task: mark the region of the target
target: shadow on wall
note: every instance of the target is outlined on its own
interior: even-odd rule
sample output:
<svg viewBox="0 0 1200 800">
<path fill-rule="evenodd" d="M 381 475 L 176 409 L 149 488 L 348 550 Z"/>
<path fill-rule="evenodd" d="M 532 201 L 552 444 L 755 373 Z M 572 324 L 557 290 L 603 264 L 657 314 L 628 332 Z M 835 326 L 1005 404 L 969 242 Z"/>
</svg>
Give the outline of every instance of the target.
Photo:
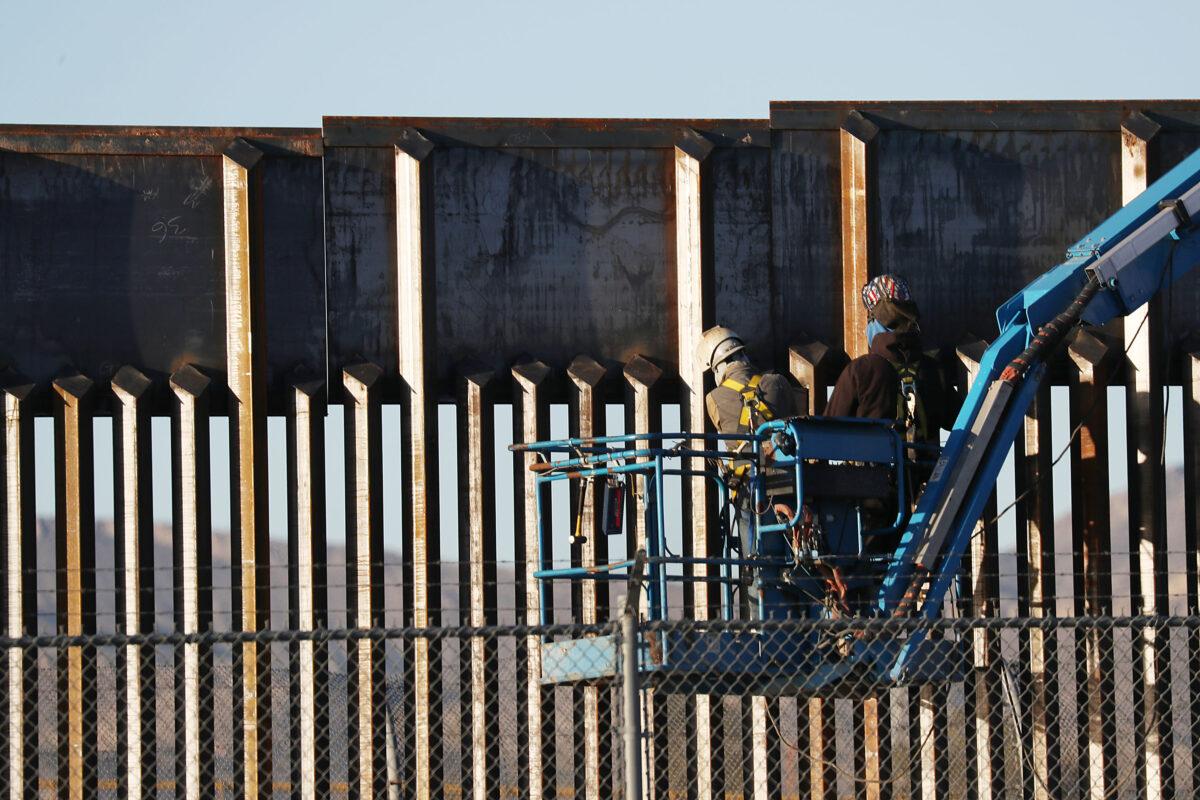
<svg viewBox="0 0 1200 800">
<path fill-rule="evenodd" d="M 106 383 L 123 364 L 133 364 L 158 379 L 186 363 L 222 370 L 224 363 L 224 304 L 220 158 L 210 157 L 146 158 L 131 156 L 41 156 L 8 152 L 0 155 L 0 226 L 7 234 L 0 238 L 0 314 L 8 324 L 0 360 L 27 377 L 40 382 L 79 368 L 98 383 Z M 85 333 L 103 331 L 103 337 Z"/>
</svg>

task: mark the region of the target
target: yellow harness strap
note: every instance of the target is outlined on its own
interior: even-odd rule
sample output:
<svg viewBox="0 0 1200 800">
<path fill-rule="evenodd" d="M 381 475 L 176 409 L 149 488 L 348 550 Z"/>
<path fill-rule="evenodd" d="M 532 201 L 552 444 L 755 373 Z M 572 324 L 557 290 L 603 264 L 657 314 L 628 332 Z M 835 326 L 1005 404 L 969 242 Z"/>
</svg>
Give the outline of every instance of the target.
<svg viewBox="0 0 1200 800">
<path fill-rule="evenodd" d="M 744 384 L 731 378 L 724 380 L 720 386 L 733 390 L 743 397 L 743 405 L 739 419 L 739 427 L 749 430 L 752 413 L 757 412 L 764 421 L 774 419 L 774 413 L 761 397 L 758 388 L 763 376 L 759 374 L 753 376 Z M 751 464 L 747 462 L 732 469 L 729 474 L 731 499 L 735 499 L 740 492 L 741 484 L 750 470 Z M 743 442 L 736 450 L 740 452 Z"/>
<path fill-rule="evenodd" d="M 753 375 L 745 385 L 731 378 L 725 380 L 721 385 L 740 394 L 743 399 L 743 405 L 738 424 L 743 427 L 748 427 L 750 423 L 752 410 L 758 412 L 764 419 L 769 420 L 773 418 L 773 413 L 770 408 L 762 399 L 758 391 L 758 387 L 763 375 Z"/>
</svg>

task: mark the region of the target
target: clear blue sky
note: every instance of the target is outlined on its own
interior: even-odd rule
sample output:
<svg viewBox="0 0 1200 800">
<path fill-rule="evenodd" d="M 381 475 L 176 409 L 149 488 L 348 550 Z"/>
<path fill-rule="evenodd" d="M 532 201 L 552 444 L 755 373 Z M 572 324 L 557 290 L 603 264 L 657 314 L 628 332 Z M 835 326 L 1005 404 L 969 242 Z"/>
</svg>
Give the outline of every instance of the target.
<svg viewBox="0 0 1200 800">
<path fill-rule="evenodd" d="M 1195 48 L 1197 4 L 1171 0 L 1151 4 L 1012 0 L 1008 2 L 652 2 L 287 2 L 8 2 L 0 14 L 0 119 L 6 122 L 39 123 L 319 126 L 322 114 L 502 116 L 765 117 L 771 99 L 929 99 L 1176 98 L 1200 95 L 1185 55 Z"/>
<path fill-rule="evenodd" d="M 1127 2 L 837 2 L 650 2 L 358 2 L 90 2 L 10 2 L 0 13 L 0 123 L 319 126 L 322 115 L 685 117 L 765 117 L 772 99 L 1057 99 L 1200 97 L 1200 86 L 1185 58 L 1196 46 L 1197 3 L 1169 0 L 1141 6 Z M 38 495 L 39 512 L 53 515 L 52 462 L 45 451 Z M 228 518 L 228 488 L 214 480 L 214 524 L 220 529 Z M 98 467 L 112 457 L 107 423 L 97 430 Z M 169 515 L 169 484 L 164 479 L 154 488 L 160 515 Z M 272 472 L 282 473 L 281 429 L 272 433 Z M 272 530 L 279 537 L 285 523 L 283 503 L 272 500 Z M 218 473 L 229 458 L 222 434 L 213 441 Z M 341 474 L 330 474 L 330 505 L 340 506 Z M 111 492 L 97 488 L 98 513 L 111 515 Z M 1056 418 L 1056 449 L 1065 442 L 1065 418 Z M 387 527 L 394 536 L 396 514 L 389 501 Z M 395 441 L 396 420 L 387 419 L 388 441 Z M 1124 465 L 1114 464 L 1114 479 L 1123 484 Z M 331 437 L 338 438 L 340 420 L 331 420 Z"/>
</svg>

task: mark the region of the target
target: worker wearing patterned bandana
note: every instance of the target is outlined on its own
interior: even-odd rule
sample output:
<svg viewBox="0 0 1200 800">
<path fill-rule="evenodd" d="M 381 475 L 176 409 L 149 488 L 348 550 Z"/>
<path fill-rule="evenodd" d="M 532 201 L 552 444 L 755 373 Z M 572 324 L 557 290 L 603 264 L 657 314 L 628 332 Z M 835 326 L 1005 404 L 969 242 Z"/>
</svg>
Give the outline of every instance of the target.
<svg viewBox="0 0 1200 800">
<path fill-rule="evenodd" d="M 826 416 L 861 417 L 896 420 L 903 428 L 909 441 L 938 442 L 939 430 L 951 428 L 961 401 L 937 361 L 922 352 L 918 309 L 905 278 L 895 274 L 884 274 L 873 279 L 862 288 L 862 300 L 868 314 L 867 335 L 869 352 L 852 361 L 840 375 L 825 411 Z"/>
<path fill-rule="evenodd" d="M 868 353 L 853 360 L 840 375 L 825 411 L 826 416 L 894 419 L 908 442 L 939 443 L 940 430 L 952 427 L 961 403 L 957 391 L 936 360 L 922 352 L 918 309 L 905 279 L 895 273 L 875 277 L 862 288 L 862 299 L 868 315 L 867 333 Z M 896 515 L 896 497 L 863 503 L 863 529 L 889 526 Z M 905 500 L 908 505 L 915 501 L 915 493 L 928 477 L 928 467 L 915 465 L 910 466 L 908 484 L 914 493 Z M 880 552 L 890 551 L 895 544 L 894 537 L 873 537 L 867 549 Z"/>
</svg>

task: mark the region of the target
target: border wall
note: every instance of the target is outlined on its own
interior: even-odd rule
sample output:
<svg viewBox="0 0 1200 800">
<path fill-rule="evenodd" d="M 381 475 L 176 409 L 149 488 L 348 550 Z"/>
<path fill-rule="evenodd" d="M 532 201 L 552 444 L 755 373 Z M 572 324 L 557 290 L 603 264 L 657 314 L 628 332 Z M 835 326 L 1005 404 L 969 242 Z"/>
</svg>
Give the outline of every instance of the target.
<svg viewBox="0 0 1200 800">
<path fill-rule="evenodd" d="M 866 347 L 857 289 L 872 273 L 907 274 L 922 308 L 925 339 L 969 382 L 1001 301 L 1060 259 L 1066 248 L 1200 144 L 1200 101 L 773 104 L 764 120 L 545 120 L 331 117 L 315 130 L 0 126 L 0 364 L 4 369 L 3 633 L 12 638 L 39 635 L 39 563 L 54 563 L 53 632 L 150 634 L 167 584 L 174 631 L 188 636 L 213 628 L 214 595 L 224 595 L 232 631 L 327 628 L 333 603 L 351 627 L 383 627 L 396 613 L 407 628 L 538 622 L 532 482 L 523 459 L 496 458 L 498 407 L 511 408 L 512 441 L 547 438 L 552 407 L 564 405 L 572 435 L 601 434 L 617 404 L 626 430 L 658 428 L 668 412 L 686 429 L 702 427 L 704 378 L 687 357 L 704 328 L 719 321 L 743 332 L 756 359 L 790 373 L 817 413 L 843 362 Z M 1017 507 L 1015 569 L 1002 575 L 995 523 L 981 525 L 956 613 L 999 616 L 1002 580 L 1016 581 L 1015 616 L 1197 614 L 1200 438 L 1200 280 L 1193 276 L 1136 316 L 1075 338 L 1034 407 L 1015 451 L 1016 488 L 1051 485 L 1051 397 L 1064 397 L 1080 434 L 1070 452 L 1070 525 L 1057 525 L 1050 489 Z M 481 716 L 491 695 L 510 694 L 529 755 L 513 788 L 466 769 L 453 780 L 465 794 L 605 797 L 604 703 L 539 686 L 536 660 L 518 643 L 503 677 L 487 648 L 448 658 L 442 642 L 414 642 L 346 657 L 406 675 L 396 711 L 413 744 L 387 764 L 383 684 L 354 684 L 363 713 L 347 719 L 351 787 L 360 777 L 397 775 L 413 796 L 439 796 L 450 782 L 440 765 L 463 762 L 473 744 L 443 714 L 460 690 Z M 309 676 L 298 655 L 240 642 L 229 697 L 239 789 L 249 793 L 284 779 L 271 771 L 271 742 L 284 740 L 267 701 L 278 659 Z M 664 777 L 673 757 L 710 777 L 698 796 L 727 795 L 725 739 L 765 734 L 763 718 L 699 701 L 661 711 L 658 728 L 688 730 L 685 749 L 656 756 Z M 116 604 L 107 623 L 98 606 L 92 421 L 112 417 L 114 453 Z M 59 758 L 57 780 L 80 787 L 95 775 L 97 707 L 82 690 L 86 661 L 63 661 L 60 734 L 81 758 Z M 267 425 L 275 415 L 287 418 L 287 601 L 274 596 L 268 524 Z M 228 417 L 232 514 L 229 586 L 213 586 L 209 419 Z M 56 507 L 53 558 L 38 552 L 33 434 L 35 418 L 53 416 Z M 1183 397 L 1183 524 L 1169 525 L 1162 403 L 1170 385 Z M 327 459 L 345 457 L 345 581 L 331 580 L 323 485 Z M 680 487 L 683 552 L 709 554 L 712 504 L 701 483 Z M 403 538 L 399 602 L 384 593 L 383 494 L 400 497 Z M 171 561 L 155 562 L 150 484 L 170 480 L 174 501 Z M 35 719 L 39 690 L 22 661 L 8 661 L 6 719 Z M 556 608 L 556 622 L 602 623 L 615 598 L 580 590 Z M 818 697 L 802 709 L 814 754 L 840 741 L 832 713 Z M 458 485 L 440 486 L 439 410 L 453 405 Z M 586 566 L 609 559 L 603 536 L 574 547 L 556 531 L 553 557 Z M 171 475 L 152 473 L 149 428 L 156 417 L 171 418 Z M 1127 505 L 1114 510 L 1110 461 L 1118 446 L 1126 452 Z M 344 453 L 326 452 L 323 418 L 336 405 L 345 419 Z M 685 598 L 688 617 L 712 615 L 717 597 L 698 582 Z M 1163 739 L 1138 717 L 1140 763 L 1162 757 Z M 512 471 L 512 522 L 497 514 L 497 474 Z M 4 758 L 10 777 L 32 742 L 9 733 Z M 439 520 L 440 490 L 457 492 L 458 531 Z M 400 450 L 403 480 L 384 485 L 383 450 Z M 383 440 L 381 412 L 400 406 L 400 442 Z M 1154 683 L 1154 662 L 1131 659 L 1137 692 Z M 571 497 L 565 514 L 592 524 L 591 500 Z M 805 796 L 834 796 L 829 778 L 803 786 Z M 1098 748 L 1125 734 L 1101 719 Z M 513 565 L 497 565 L 498 541 L 515 554 Z M 1111 441 L 1113 420 L 1125 420 L 1125 441 Z M 36 769 L 9 788 L 36 786 Z M 1155 794 L 1145 769 L 1135 786 Z M 1106 387 L 1125 386 L 1121 404 Z"/>
</svg>

